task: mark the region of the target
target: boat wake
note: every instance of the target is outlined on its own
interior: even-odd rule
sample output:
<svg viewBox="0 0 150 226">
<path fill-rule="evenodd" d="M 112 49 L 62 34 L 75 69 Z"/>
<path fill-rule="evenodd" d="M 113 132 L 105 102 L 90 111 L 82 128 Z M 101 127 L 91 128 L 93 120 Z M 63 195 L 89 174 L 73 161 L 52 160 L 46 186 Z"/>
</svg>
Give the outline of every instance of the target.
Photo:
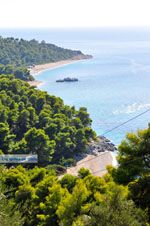
<svg viewBox="0 0 150 226">
<path fill-rule="evenodd" d="M 133 73 L 135 73 L 139 71 L 150 72 L 150 65 L 138 63 L 134 60 L 131 60 L 130 64 L 131 62 L 131 69 Z"/>
<path fill-rule="evenodd" d="M 114 116 L 115 115 L 124 114 L 129 114 L 145 109 L 150 108 L 150 103 L 145 104 L 141 104 L 135 103 L 134 104 L 126 106 L 123 106 L 113 111 Z"/>
</svg>

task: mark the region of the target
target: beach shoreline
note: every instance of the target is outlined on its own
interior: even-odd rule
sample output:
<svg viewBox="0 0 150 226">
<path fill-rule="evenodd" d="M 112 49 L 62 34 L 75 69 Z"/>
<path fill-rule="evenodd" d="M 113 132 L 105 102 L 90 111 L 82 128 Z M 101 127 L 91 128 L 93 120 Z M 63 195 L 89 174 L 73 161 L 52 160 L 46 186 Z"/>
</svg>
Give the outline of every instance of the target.
<svg viewBox="0 0 150 226">
<path fill-rule="evenodd" d="M 48 70 L 52 70 L 66 65 L 74 63 L 78 61 L 90 59 L 93 57 L 89 55 L 79 55 L 75 57 L 70 59 L 54 62 L 52 62 L 44 64 L 36 65 L 29 69 L 31 75 L 35 78 L 36 76 L 44 71 Z M 42 84 L 43 82 L 36 80 L 32 81 L 29 81 L 28 84 L 30 84 L 32 86 L 38 86 Z"/>
<path fill-rule="evenodd" d="M 38 80 L 37 80 L 36 76 L 41 73 L 48 70 L 52 70 L 66 65 L 71 64 L 77 61 L 78 60 L 63 60 L 65 61 L 60 61 L 52 63 L 48 63 L 39 65 L 35 65 L 34 67 L 30 69 L 30 73 L 35 79 L 34 81 L 30 81 L 27 83 L 31 86 L 35 86 L 38 87 L 44 83 L 42 82 Z"/>
<path fill-rule="evenodd" d="M 77 56 L 73 58 L 65 60 L 58 61 L 56 62 L 52 62 L 44 64 L 37 65 L 33 66 L 30 70 L 29 68 L 30 72 L 30 74 L 34 76 L 35 76 L 42 72 L 46 70 L 53 69 L 63 66 L 76 62 L 82 60 L 90 59 L 92 57 L 88 55 L 81 56 L 83 55 L 79 56 L 81 55 Z"/>
<path fill-rule="evenodd" d="M 36 86 L 37 87 L 41 85 L 42 83 L 43 85 L 43 82 L 36 80 L 32 81 L 28 81 L 28 84 L 31 86 Z"/>
</svg>

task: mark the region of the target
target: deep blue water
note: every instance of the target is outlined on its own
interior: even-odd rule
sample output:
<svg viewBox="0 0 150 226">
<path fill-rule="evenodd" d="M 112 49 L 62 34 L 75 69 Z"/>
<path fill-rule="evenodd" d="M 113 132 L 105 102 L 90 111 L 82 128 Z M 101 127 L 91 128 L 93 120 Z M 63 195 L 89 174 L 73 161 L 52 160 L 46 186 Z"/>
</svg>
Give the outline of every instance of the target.
<svg viewBox="0 0 150 226">
<path fill-rule="evenodd" d="M 38 87 L 42 90 L 45 90 L 52 94 L 59 96 L 63 99 L 66 104 L 78 107 L 83 106 L 87 107 L 89 113 L 93 121 L 92 126 L 99 135 L 150 108 L 150 28 L 137 28 L 135 29 L 98 29 L 54 30 L 0 30 L 2 36 L 7 36 L 22 37 L 26 39 L 30 39 L 34 38 L 40 40 L 44 40 L 62 46 L 66 48 L 79 49 L 85 53 L 93 55 L 93 59 L 80 61 L 75 63 L 40 73 L 36 78 L 44 83 Z M 148 124 L 150 120 L 150 111 L 144 115 L 107 134 L 107 137 L 111 139 L 115 144 L 119 144 L 127 132 L 135 131 L 139 128 L 145 128 Z M 55 81 L 60 78 L 69 77 L 77 77 L 80 81 L 76 83 L 56 83 Z"/>
</svg>

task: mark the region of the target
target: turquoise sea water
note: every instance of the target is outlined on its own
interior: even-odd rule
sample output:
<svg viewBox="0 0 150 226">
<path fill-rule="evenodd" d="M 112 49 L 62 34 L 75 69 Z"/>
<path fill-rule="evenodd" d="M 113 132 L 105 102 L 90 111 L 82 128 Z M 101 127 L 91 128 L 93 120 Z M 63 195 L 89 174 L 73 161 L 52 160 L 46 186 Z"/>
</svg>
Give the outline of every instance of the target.
<svg viewBox="0 0 150 226">
<path fill-rule="evenodd" d="M 78 108 L 82 106 L 88 107 L 87 108 L 93 121 L 92 126 L 99 135 L 112 128 L 137 115 L 150 108 L 150 28 L 142 29 L 135 29 L 97 29 L 81 30 L 82 29 L 70 30 L 1 30 L 1 35 L 8 36 L 22 37 L 28 39 L 34 38 L 40 40 L 44 39 L 49 42 L 62 46 L 66 48 L 79 49 L 85 53 L 94 55 L 92 59 L 80 61 L 51 70 L 44 71 L 35 77 L 44 83 L 38 87 L 42 90 L 48 91 L 49 94 L 57 95 L 63 99 L 66 104 L 75 106 Z M 150 111 L 144 115 L 107 134 L 107 137 L 111 139 L 115 144 L 119 144 L 121 140 L 125 137 L 126 132 L 134 131 L 139 128 L 145 128 L 150 120 Z M 65 77 L 77 77 L 80 81 L 76 83 L 55 83 L 56 80 Z"/>
</svg>

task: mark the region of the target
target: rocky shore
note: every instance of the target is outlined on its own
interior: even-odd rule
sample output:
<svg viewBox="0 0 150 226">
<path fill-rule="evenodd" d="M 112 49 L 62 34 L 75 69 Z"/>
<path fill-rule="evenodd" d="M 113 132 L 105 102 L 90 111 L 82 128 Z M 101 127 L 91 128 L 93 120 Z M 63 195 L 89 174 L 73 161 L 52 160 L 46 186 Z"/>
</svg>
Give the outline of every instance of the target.
<svg viewBox="0 0 150 226">
<path fill-rule="evenodd" d="M 97 154 L 101 152 L 109 151 L 113 152 L 118 150 L 117 149 L 116 147 L 110 140 L 103 136 L 98 136 L 96 141 L 94 141 L 92 140 L 88 146 L 87 151 L 88 154 Z"/>
<path fill-rule="evenodd" d="M 74 156 L 75 162 L 77 162 L 84 159 L 89 155 L 95 156 L 99 156 L 101 154 L 105 152 L 112 152 L 112 153 L 117 151 L 117 148 L 110 140 L 103 136 L 98 136 L 96 140 L 94 140 L 90 141 L 90 142 L 87 146 L 86 152 L 81 154 L 78 154 Z"/>
<path fill-rule="evenodd" d="M 92 174 L 96 176 L 102 176 L 107 173 L 107 166 L 110 165 L 116 167 L 117 163 L 115 150 L 116 152 L 117 150 L 116 146 L 115 146 L 110 140 L 103 136 L 98 136 L 96 140 L 90 142 L 87 148 L 86 153 L 78 155 L 75 156 L 76 165 L 69 167 L 66 169 L 66 173 L 78 176 L 78 172 L 82 167 L 85 168 L 89 169 Z"/>
</svg>

